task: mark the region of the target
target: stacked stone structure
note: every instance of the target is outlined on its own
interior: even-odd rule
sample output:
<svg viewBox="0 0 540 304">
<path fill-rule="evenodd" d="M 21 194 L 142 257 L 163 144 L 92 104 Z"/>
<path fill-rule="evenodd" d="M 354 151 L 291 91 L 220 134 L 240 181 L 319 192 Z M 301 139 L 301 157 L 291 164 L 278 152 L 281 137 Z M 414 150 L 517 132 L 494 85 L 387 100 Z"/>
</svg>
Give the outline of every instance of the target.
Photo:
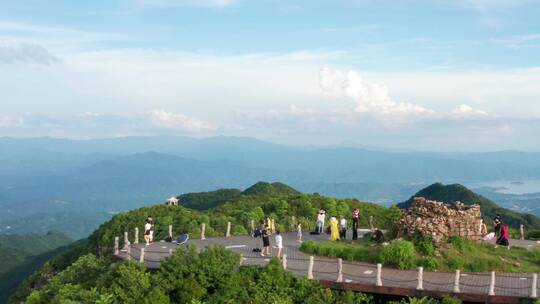
<svg viewBox="0 0 540 304">
<path fill-rule="evenodd" d="M 453 235 L 473 240 L 477 240 L 481 239 L 485 230 L 479 205 L 473 205 L 469 206 L 458 202 L 451 204 L 428 200 L 422 197 L 415 197 L 411 207 L 403 211 L 400 221 L 399 235 L 411 237 L 418 232 L 426 236 L 431 236 L 436 243 L 440 243 Z"/>
</svg>

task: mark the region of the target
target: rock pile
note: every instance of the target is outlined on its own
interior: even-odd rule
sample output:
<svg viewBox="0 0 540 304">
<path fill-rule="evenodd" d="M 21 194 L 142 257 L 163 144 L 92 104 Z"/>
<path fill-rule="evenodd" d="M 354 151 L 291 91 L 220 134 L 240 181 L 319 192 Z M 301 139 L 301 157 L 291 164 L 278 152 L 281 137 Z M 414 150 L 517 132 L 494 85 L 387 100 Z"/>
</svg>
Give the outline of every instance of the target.
<svg viewBox="0 0 540 304">
<path fill-rule="evenodd" d="M 426 236 L 431 236 L 436 243 L 439 243 L 451 236 L 457 236 L 473 240 L 478 240 L 482 238 L 485 229 L 483 223 L 479 204 L 468 206 L 458 202 L 451 204 L 428 200 L 422 197 L 415 197 L 412 206 L 404 211 L 400 220 L 400 224 L 399 235 L 412 237 L 417 231 Z"/>
</svg>

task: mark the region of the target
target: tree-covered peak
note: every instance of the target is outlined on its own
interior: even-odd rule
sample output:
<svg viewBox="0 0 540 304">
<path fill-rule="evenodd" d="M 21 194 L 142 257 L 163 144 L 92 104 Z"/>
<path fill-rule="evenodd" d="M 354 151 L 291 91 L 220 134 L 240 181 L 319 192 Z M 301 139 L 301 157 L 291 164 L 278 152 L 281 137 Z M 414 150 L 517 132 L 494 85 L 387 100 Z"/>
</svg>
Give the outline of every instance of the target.
<svg viewBox="0 0 540 304">
<path fill-rule="evenodd" d="M 284 194 L 287 195 L 298 195 L 302 193 L 293 188 L 285 184 L 277 182 L 272 183 L 264 182 L 257 182 L 257 183 L 246 189 L 242 193 L 245 195 L 269 194 L 276 195 Z"/>
</svg>

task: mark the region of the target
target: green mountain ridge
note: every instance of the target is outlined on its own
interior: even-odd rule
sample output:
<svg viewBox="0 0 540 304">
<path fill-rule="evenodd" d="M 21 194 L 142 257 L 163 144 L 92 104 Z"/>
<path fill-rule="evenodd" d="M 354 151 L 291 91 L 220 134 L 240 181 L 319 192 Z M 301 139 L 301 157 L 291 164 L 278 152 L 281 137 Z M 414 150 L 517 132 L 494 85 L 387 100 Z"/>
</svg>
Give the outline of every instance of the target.
<svg viewBox="0 0 540 304">
<path fill-rule="evenodd" d="M 540 218 L 532 214 L 520 213 L 514 211 L 500 206 L 494 202 L 474 192 L 462 185 L 456 184 L 445 185 L 441 183 L 435 183 L 419 191 L 406 201 L 398 204 L 397 207 L 402 209 L 407 208 L 411 205 L 415 197 L 423 197 L 427 199 L 448 203 L 453 203 L 458 201 L 466 205 L 471 205 L 476 204 L 480 205 L 482 214 L 486 223 L 491 223 L 491 220 L 497 215 L 501 215 L 505 224 L 517 229 L 521 223 L 527 228 L 532 229 L 540 229 Z"/>
<path fill-rule="evenodd" d="M 58 253 L 58 249 L 74 241 L 64 234 L 56 232 L 50 232 L 44 235 L 37 234 L 17 235 L 0 234 L 0 303 L 5 303 L 10 293 L 12 293 L 20 282 L 37 269 L 46 261 Z"/>
<path fill-rule="evenodd" d="M 243 191 L 242 194 L 247 195 L 255 195 L 259 194 L 274 195 L 299 195 L 302 193 L 297 190 L 285 184 L 278 182 L 271 183 L 263 182 L 258 182 L 250 187 Z"/>
</svg>

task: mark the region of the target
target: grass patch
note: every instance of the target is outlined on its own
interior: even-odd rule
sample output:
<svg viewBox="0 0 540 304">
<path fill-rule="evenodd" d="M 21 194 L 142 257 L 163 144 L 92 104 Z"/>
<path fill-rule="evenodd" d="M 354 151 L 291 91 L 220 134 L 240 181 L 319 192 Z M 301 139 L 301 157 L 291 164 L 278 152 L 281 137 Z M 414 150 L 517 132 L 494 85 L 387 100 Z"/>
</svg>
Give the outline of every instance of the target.
<svg viewBox="0 0 540 304">
<path fill-rule="evenodd" d="M 301 251 L 312 255 L 341 258 L 345 260 L 375 263 L 381 263 L 403 269 L 412 269 L 422 265 L 426 270 L 439 271 L 453 271 L 457 269 L 466 272 L 485 272 L 489 271 L 508 272 L 540 272 L 540 249 L 528 250 L 521 247 L 513 247 L 509 250 L 504 247 L 495 248 L 490 244 L 471 241 L 454 237 L 449 239 L 447 243 L 437 248 L 432 247 L 432 242 L 428 239 L 408 241 L 393 241 L 387 247 L 366 240 L 352 241 L 348 240 L 334 242 L 330 241 L 324 242 L 305 241 L 300 248 Z"/>
</svg>

